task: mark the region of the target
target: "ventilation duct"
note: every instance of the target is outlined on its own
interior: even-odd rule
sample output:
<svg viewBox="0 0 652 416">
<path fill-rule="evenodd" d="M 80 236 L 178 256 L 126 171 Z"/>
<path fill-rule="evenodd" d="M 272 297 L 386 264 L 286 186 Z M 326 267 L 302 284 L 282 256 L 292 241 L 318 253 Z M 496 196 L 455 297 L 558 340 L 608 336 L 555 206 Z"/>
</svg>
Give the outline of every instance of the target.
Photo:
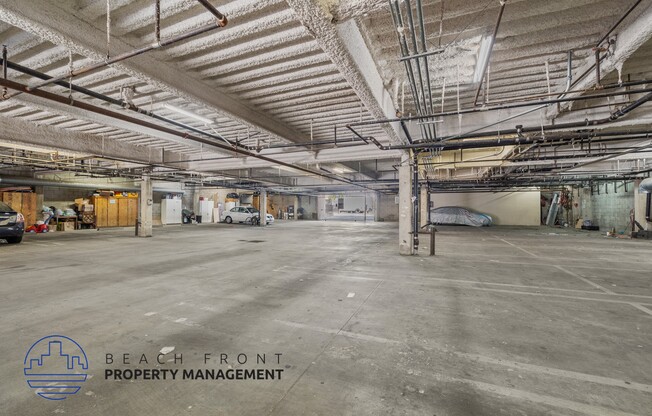
<svg viewBox="0 0 652 416">
<path fill-rule="evenodd" d="M 652 178 L 647 178 L 642 181 L 639 187 L 640 192 L 648 193 L 652 193 Z"/>
</svg>

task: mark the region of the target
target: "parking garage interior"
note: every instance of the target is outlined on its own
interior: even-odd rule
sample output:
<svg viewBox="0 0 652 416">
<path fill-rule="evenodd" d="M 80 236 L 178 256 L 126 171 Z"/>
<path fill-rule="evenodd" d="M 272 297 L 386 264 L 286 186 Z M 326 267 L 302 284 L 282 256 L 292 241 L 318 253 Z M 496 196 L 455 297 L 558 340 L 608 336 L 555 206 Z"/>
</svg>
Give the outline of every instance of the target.
<svg viewBox="0 0 652 416">
<path fill-rule="evenodd" d="M 649 415 L 652 407 L 652 129 L 652 0 L 603 1 L 597 0 L 303 0 L 0 0 L 0 295 L 1 415 L 477 415 Z"/>
</svg>

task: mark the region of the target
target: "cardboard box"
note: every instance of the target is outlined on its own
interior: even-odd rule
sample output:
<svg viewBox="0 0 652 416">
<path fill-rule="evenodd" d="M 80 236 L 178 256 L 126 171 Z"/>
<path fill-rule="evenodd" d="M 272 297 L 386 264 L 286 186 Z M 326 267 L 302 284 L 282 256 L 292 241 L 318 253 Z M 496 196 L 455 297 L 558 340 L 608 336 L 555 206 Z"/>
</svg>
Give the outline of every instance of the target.
<svg viewBox="0 0 652 416">
<path fill-rule="evenodd" d="M 82 207 L 81 212 L 93 212 L 94 210 L 94 205 L 92 204 L 86 204 Z"/>
<path fill-rule="evenodd" d="M 67 222 L 60 223 L 61 229 L 63 231 L 73 231 L 75 230 L 75 226 L 74 222 L 70 221 L 65 221 Z"/>
</svg>

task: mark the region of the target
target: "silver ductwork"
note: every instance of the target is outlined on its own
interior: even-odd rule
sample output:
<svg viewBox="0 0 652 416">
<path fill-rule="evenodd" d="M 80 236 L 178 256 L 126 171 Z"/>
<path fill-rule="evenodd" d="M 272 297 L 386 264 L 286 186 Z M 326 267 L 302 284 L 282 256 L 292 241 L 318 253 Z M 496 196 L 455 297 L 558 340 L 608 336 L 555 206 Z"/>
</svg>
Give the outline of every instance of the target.
<svg viewBox="0 0 652 416">
<path fill-rule="evenodd" d="M 642 181 L 639 187 L 639 191 L 643 193 L 652 193 L 652 178 L 647 178 Z"/>
</svg>

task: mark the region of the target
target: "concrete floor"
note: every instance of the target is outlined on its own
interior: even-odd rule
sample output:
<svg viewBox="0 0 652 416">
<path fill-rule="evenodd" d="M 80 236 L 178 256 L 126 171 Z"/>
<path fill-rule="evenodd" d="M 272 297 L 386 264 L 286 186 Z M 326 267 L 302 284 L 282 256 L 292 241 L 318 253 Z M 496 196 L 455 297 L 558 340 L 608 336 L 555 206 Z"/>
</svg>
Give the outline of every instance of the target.
<svg viewBox="0 0 652 416">
<path fill-rule="evenodd" d="M 265 229 L 232 225 L 181 226 L 155 230 L 154 239 L 135 239 L 129 231 L 91 231 L 30 236 L 19 246 L 0 245 L 0 355 L 0 415 L 184 415 L 548 415 L 651 415 L 652 407 L 652 242 L 608 239 L 595 234 L 544 228 L 439 228 L 436 258 L 398 257 L 395 223 L 279 222 Z M 155 354 L 167 345 L 184 354 L 184 363 L 175 368 L 204 368 L 202 354 L 281 353 L 281 381 L 106 381 L 105 372 L 104 353 Z M 84 347 L 89 359 L 91 377 L 78 394 L 60 402 L 38 399 L 22 377 L 24 354 L 34 341 L 53 332 L 72 337 Z"/>
</svg>

